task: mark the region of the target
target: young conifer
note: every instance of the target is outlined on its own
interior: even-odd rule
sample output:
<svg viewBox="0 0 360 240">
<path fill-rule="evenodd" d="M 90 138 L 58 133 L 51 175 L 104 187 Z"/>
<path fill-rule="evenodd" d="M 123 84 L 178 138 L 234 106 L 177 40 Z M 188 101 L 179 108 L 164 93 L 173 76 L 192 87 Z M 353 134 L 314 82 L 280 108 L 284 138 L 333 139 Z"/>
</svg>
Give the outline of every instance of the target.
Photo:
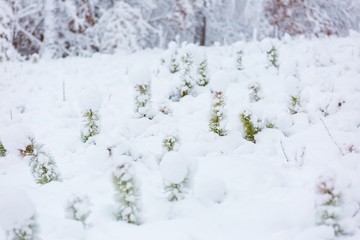
<svg viewBox="0 0 360 240">
<path fill-rule="evenodd" d="M 193 76 L 192 76 L 191 72 L 193 65 L 193 57 L 191 53 L 190 52 L 186 52 L 182 57 L 181 59 L 182 63 L 182 69 L 180 79 L 181 79 L 180 96 L 183 97 L 191 94 L 193 90 L 194 84 Z"/>
<path fill-rule="evenodd" d="M 291 96 L 290 104 L 289 108 L 289 112 L 292 114 L 296 114 L 299 113 L 300 109 L 301 109 L 300 98 L 299 96 Z"/>
<path fill-rule="evenodd" d="M 211 94 L 213 95 L 211 114 L 209 125 L 210 131 L 214 132 L 220 136 L 225 136 L 227 132 L 223 123 L 225 118 L 224 110 L 225 104 L 224 93 L 219 91 L 215 91 Z"/>
<path fill-rule="evenodd" d="M 197 84 L 200 86 L 205 86 L 209 83 L 208 74 L 208 63 L 207 59 L 204 59 L 200 64 L 198 68 L 199 80 L 198 78 Z"/>
<path fill-rule="evenodd" d="M 115 214 L 117 220 L 126 221 L 124 222 L 135 224 L 140 224 L 139 190 L 136 182 L 133 170 L 133 166 L 130 161 L 126 161 L 117 166 L 112 176 L 112 180 L 115 191 L 115 200 L 118 206 L 118 208 Z"/>
<path fill-rule="evenodd" d="M 12 230 L 7 232 L 7 238 L 5 239 L 12 240 L 36 240 L 40 239 L 38 235 L 39 231 L 39 227 L 38 225 L 36 216 L 35 215 L 30 218 L 20 225 L 21 224 L 17 224 Z"/>
<path fill-rule="evenodd" d="M 344 235 L 344 231 L 339 223 L 340 217 L 340 213 L 342 201 L 342 197 L 340 191 L 335 188 L 335 182 L 333 178 L 325 179 L 322 178 L 318 183 L 316 187 L 317 187 L 316 191 L 317 195 L 316 212 L 316 219 L 318 225 L 324 225 L 332 227 L 336 236 Z"/>
<path fill-rule="evenodd" d="M 88 109 L 83 115 L 83 129 L 81 133 L 81 137 L 83 142 L 85 143 L 86 142 L 92 137 L 98 134 L 99 134 L 100 130 L 99 125 L 99 113 L 96 111 L 91 110 L 93 109 Z"/>
<path fill-rule="evenodd" d="M 86 196 L 73 196 L 67 203 L 65 211 L 66 211 L 66 216 L 71 219 L 78 221 L 82 223 L 84 227 L 88 226 L 88 219 L 91 213 L 90 209 L 91 205 L 89 198 Z"/>
<path fill-rule="evenodd" d="M 147 84 L 136 84 L 135 87 L 135 92 L 136 90 L 135 97 L 136 113 L 141 117 L 147 117 L 151 119 L 153 117 L 151 111 L 151 87 L 150 82 Z"/>
<path fill-rule="evenodd" d="M 261 99 L 260 95 L 261 87 L 260 89 L 260 84 L 257 82 L 253 83 L 248 86 L 248 88 L 250 91 L 250 96 L 249 94 L 250 102 L 256 102 L 260 100 Z"/>
<path fill-rule="evenodd" d="M 169 135 L 164 138 L 162 143 L 163 143 L 162 145 L 165 151 L 168 152 L 172 151 L 177 150 L 179 146 L 179 142 L 180 140 L 178 136 L 176 135 Z"/>
<path fill-rule="evenodd" d="M 0 140 L 0 157 L 5 157 L 7 153 L 7 151 L 6 149 Z"/>
<path fill-rule="evenodd" d="M 277 48 L 276 50 L 275 46 L 271 46 L 273 47 L 267 52 L 267 56 L 269 61 L 269 66 L 272 66 L 278 69 L 279 68 L 278 57 Z"/>
<path fill-rule="evenodd" d="M 245 134 L 245 139 L 254 143 L 256 143 L 255 136 L 258 133 L 262 130 L 260 127 L 255 126 L 251 119 L 251 114 L 249 114 L 245 112 L 242 112 L 240 116 L 241 122 L 242 122 Z"/>
<path fill-rule="evenodd" d="M 240 50 L 236 52 L 236 62 L 235 60 L 236 65 L 236 69 L 239 70 L 243 70 L 243 52 L 244 51 Z"/>
<path fill-rule="evenodd" d="M 164 190 L 165 188 L 165 193 L 168 200 L 172 202 L 173 201 L 178 201 L 184 199 L 189 192 L 189 179 L 187 175 L 181 182 L 175 183 L 170 183 L 172 182 L 165 183 Z"/>
</svg>

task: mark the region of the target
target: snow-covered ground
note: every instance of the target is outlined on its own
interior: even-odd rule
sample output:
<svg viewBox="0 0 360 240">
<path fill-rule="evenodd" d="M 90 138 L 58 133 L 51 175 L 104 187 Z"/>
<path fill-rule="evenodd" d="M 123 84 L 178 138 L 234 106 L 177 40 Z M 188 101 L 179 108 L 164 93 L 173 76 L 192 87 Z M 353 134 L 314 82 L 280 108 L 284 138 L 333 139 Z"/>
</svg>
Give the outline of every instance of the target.
<svg viewBox="0 0 360 240">
<path fill-rule="evenodd" d="M 196 88 L 192 96 L 186 96 L 177 101 L 168 100 L 173 88 L 179 82 L 180 74 L 171 74 L 159 59 L 168 61 L 172 51 L 149 50 L 129 55 L 96 55 L 91 58 L 72 58 L 57 60 L 42 59 L 38 63 L 0 62 L 0 139 L 7 151 L 6 157 L 0 157 L 0 239 L 35 215 L 40 238 L 51 240 L 148 239 L 165 240 L 237 240 L 241 239 L 262 240 L 316 240 L 335 239 L 332 224 L 318 224 L 317 216 L 324 202 L 319 186 L 323 182 L 333 186 L 335 195 L 341 198 L 336 205 L 336 221 L 344 231 L 339 238 L 360 240 L 360 36 L 356 35 L 348 38 L 313 40 L 265 40 L 261 42 L 239 43 L 231 46 L 203 48 L 188 46 L 180 49 L 187 49 L 195 56 L 205 53 L 208 59 L 210 86 L 215 85 L 219 89 L 224 89 L 225 103 L 226 136 L 219 136 L 208 130 L 212 97 L 209 85 Z M 116 220 L 114 213 L 117 208 L 112 178 L 115 169 L 124 158 L 131 162 L 139 193 L 138 199 L 141 224 L 136 225 Z M 30 143 L 30 137 L 43 146 L 43 150 L 52 155 L 60 174 L 60 180 L 41 185 L 36 184 L 29 165 L 29 157 L 21 157 L 18 151 Z M 143 81 L 132 76 L 144 78 L 151 73 L 153 119 L 140 118 L 135 113 L 135 84 Z M 73 220 L 66 211 L 68 203 L 75 196 L 88 196 L 87 208 L 91 211 L 85 228 L 81 222 Z M 100 133 L 84 143 L 81 138 L 83 113 L 90 108 L 99 113 Z M 272 123 L 275 128 L 265 128 L 255 136 L 256 144 L 244 139 L 245 133 L 239 114 L 250 113 L 255 124 Z M 168 202 L 164 186 L 170 182 L 178 182 L 187 177 L 186 190 L 178 201 Z M 177 136 L 179 141 L 174 153 L 166 153 L 162 140 L 167 136 Z M 267 54 L 274 45 L 278 51 L 279 69 L 269 65 Z M 211 76 L 225 77 L 226 85 L 211 83 Z M 237 53 L 242 50 L 242 70 L 237 69 Z M 291 95 L 299 100 L 299 104 L 291 107 Z M 257 86 L 257 102 L 254 97 L 253 86 Z M 298 113 L 291 114 L 289 108 Z"/>
</svg>

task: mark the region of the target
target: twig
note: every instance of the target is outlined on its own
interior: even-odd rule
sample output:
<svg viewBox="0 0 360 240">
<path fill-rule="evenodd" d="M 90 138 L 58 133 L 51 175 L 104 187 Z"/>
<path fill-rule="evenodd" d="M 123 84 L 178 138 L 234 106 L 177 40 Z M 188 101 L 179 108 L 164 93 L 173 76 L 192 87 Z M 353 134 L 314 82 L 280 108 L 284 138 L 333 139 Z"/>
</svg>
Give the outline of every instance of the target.
<svg viewBox="0 0 360 240">
<path fill-rule="evenodd" d="M 342 156 L 344 156 L 345 155 L 340 147 L 330 132 L 327 126 L 322 118 L 320 116 L 320 121 L 321 121 L 328 134 L 328 135 L 334 144 L 338 149 Z"/>
<path fill-rule="evenodd" d="M 285 157 L 288 163 L 290 161 L 289 158 L 286 153 L 284 148 L 282 140 L 280 140 L 280 144 L 282 149 L 283 154 Z"/>
<path fill-rule="evenodd" d="M 63 92 L 62 96 L 63 94 L 63 101 L 65 102 L 66 101 L 65 88 L 65 80 L 63 80 L 62 87 L 62 91 L 63 89 L 62 94 Z"/>
</svg>

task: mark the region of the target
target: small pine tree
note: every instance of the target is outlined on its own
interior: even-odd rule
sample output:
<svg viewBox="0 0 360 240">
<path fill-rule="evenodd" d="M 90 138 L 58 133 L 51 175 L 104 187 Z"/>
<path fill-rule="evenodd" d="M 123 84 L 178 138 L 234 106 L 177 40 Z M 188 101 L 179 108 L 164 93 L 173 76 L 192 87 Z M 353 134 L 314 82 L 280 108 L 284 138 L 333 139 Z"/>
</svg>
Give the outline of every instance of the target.
<svg viewBox="0 0 360 240">
<path fill-rule="evenodd" d="M 19 149 L 19 151 L 22 157 L 31 156 L 35 155 L 34 154 L 35 146 L 36 146 L 35 144 L 35 140 L 33 138 L 29 138 L 30 143 L 23 149 Z"/>
<path fill-rule="evenodd" d="M 209 83 L 208 72 L 208 63 L 207 59 L 204 59 L 200 64 L 198 68 L 199 79 L 198 80 L 197 84 L 200 86 L 205 86 Z"/>
<path fill-rule="evenodd" d="M 214 132 L 220 136 L 225 136 L 226 134 L 226 130 L 224 125 L 225 115 L 224 113 L 225 101 L 223 92 L 219 91 L 214 91 L 213 94 L 211 113 L 209 125 L 210 131 Z"/>
<path fill-rule="evenodd" d="M 316 205 L 316 217 L 318 225 L 324 225 L 332 227 L 336 236 L 344 235 L 344 231 L 339 223 L 340 218 L 339 214 L 341 206 L 342 200 L 341 193 L 335 189 L 334 179 L 330 178 L 331 179 L 322 179 L 318 182 L 316 192 L 318 197 L 318 201 Z"/>
<path fill-rule="evenodd" d="M 243 52 L 244 51 L 240 50 L 236 52 L 236 69 L 239 70 L 243 70 Z"/>
<path fill-rule="evenodd" d="M 5 157 L 7 153 L 7 151 L 1 141 L 0 142 L 0 157 Z"/>
<path fill-rule="evenodd" d="M 184 56 L 182 56 L 182 69 L 181 76 L 180 76 L 182 84 L 180 88 L 180 96 L 183 97 L 191 94 L 193 90 L 194 85 L 193 82 L 193 77 L 191 76 L 191 72 L 193 64 L 193 57 L 191 53 L 190 52 L 186 52 Z"/>
<path fill-rule="evenodd" d="M 124 222 L 135 224 L 140 224 L 140 217 L 139 196 L 138 187 L 134 178 L 133 167 L 130 162 L 125 162 L 117 166 L 112 176 L 112 181 L 116 192 L 115 199 L 118 205 L 118 209 L 115 214 L 117 220 L 126 221 Z"/>
<path fill-rule="evenodd" d="M 245 139 L 254 143 L 256 143 L 255 136 L 258 133 L 262 130 L 260 127 L 256 127 L 252 121 L 251 119 L 251 115 L 244 112 L 240 114 L 241 121 L 243 124 L 244 129 L 245 133 Z"/>
<path fill-rule="evenodd" d="M 60 176 L 56 163 L 51 155 L 42 151 L 41 150 L 41 146 L 38 146 L 34 152 L 34 153 L 30 159 L 29 165 L 30 167 L 35 180 L 38 184 L 46 184 L 52 181 L 58 181 L 60 178 Z"/>
<path fill-rule="evenodd" d="M 257 83 L 253 83 L 248 86 L 248 88 L 250 91 L 250 96 L 249 94 L 250 100 L 250 102 L 256 102 L 260 100 L 261 99 L 260 94 L 260 89 L 261 91 L 260 84 L 256 82 Z"/>
<path fill-rule="evenodd" d="M 12 230 L 7 232 L 7 239 L 12 240 L 38 240 L 39 238 L 38 236 L 39 228 L 36 217 L 35 215 L 30 218 L 20 225 L 15 226 Z"/>
<path fill-rule="evenodd" d="M 88 226 L 88 219 L 91 213 L 90 207 L 91 205 L 89 198 L 86 196 L 81 196 L 83 197 L 77 196 L 75 196 L 67 202 L 67 205 L 65 210 L 66 212 L 66 216 L 71 219 L 82 222 L 82 223 L 84 227 Z"/>
<path fill-rule="evenodd" d="M 299 113 L 301 106 L 300 101 L 300 97 L 298 96 L 291 96 L 290 106 L 289 107 L 289 111 L 291 114 L 295 114 Z"/>
<path fill-rule="evenodd" d="M 169 152 L 178 149 L 179 141 L 179 137 L 177 136 L 168 136 L 164 138 L 162 143 L 164 144 L 162 145 L 165 151 Z"/>
<path fill-rule="evenodd" d="M 165 193 L 169 201 L 177 201 L 181 200 L 185 198 L 189 191 L 189 179 L 190 178 L 186 177 L 185 178 L 182 182 L 178 183 L 166 183 L 165 186 Z"/>
<path fill-rule="evenodd" d="M 279 68 L 278 57 L 277 48 L 276 50 L 275 46 L 271 46 L 273 47 L 267 52 L 267 56 L 269 61 L 269 66 L 272 66 L 278 69 Z"/>
<path fill-rule="evenodd" d="M 90 109 L 84 113 L 83 116 L 83 129 L 81 133 L 81 137 L 83 142 L 85 143 L 86 142 L 92 137 L 100 133 L 99 124 L 99 116 L 98 112 L 94 111 L 91 109 Z"/>
<path fill-rule="evenodd" d="M 171 56 L 170 60 L 170 64 L 169 69 L 170 73 L 174 74 L 180 71 L 180 64 L 178 63 L 176 55 L 177 55 L 177 52 L 176 52 Z"/>
<path fill-rule="evenodd" d="M 151 109 L 151 84 L 149 81 L 148 84 L 136 84 L 135 87 L 135 92 L 136 90 L 135 97 L 135 102 L 136 108 L 135 110 L 137 114 L 141 117 L 147 117 L 150 119 L 153 117 Z"/>
</svg>

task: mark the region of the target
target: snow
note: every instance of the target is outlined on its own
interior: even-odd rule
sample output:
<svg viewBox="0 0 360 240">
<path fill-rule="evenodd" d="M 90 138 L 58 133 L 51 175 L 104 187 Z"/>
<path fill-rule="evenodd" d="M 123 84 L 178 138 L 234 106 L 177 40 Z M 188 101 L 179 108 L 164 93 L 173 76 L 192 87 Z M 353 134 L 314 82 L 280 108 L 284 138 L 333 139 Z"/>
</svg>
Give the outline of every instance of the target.
<svg viewBox="0 0 360 240">
<path fill-rule="evenodd" d="M 180 183 L 186 178 L 189 173 L 188 159 L 187 158 L 184 154 L 177 152 L 170 152 L 165 154 L 161 161 L 160 168 L 160 170 L 164 179 L 164 181 L 171 183 L 179 184 Z"/>
<path fill-rule="evenodd" d="M 130 80 L 135 84 L 138 85 L 148 85 L 151 80 L 151 74 L 149 69 L 147 66 L 143 66 L 139 65 L 141 66 L 135 66 L 130 68 L 129 73 Z M 140 99 L 139 101 L 141 101 Z"/>
<path fill-rule="evenodd" d="M 316 225 L 316 203 L 318 199 L 316 188 L 319 180 L 334 175 L 334 184 L 343 196 L 340 222 L 350 235 L 342 239 L 359 240 L 360 164 L 360 66 L 359 36 L 344 38 L 275 40 L 279 56 L 279 71 L 266 67 L 266 55 L 259 42 L 242 42 L 243 58 L 243 69 L 238 70 L 234 63 L 238 46 L 190 47 L 208 59 L 210 86 L 195 86 L 197 93 L 173 101 L 167 98 L 179 74 L 160 70 L 160 60 L 167 52 L 162 50 L 146 50 L 131 54 L 97 55 L 87 58 L 78 57 L 58 60 L 40 59 L 38 63 L 26 62 L 1 62 L 0 67 L 0 139 L 9 153 L 4 157 L 0 157 L 0 216 L 1 222 L 0 239 L 14 222 L 26 219 L 36 210 L 41 239 L 69 239 L 90 240 L 123 238 L 128 240 L 145 239 L 203 240 L 234 239 L 271 240 L 316 240 L 335 239 L 332 227 Z M 116 166 L 123 161 L 131 162 L 139 188 L 141 225 L 135 226 L 115 219 L 114 214 L 117 205 L 114 199 L 114 190 L 111 179 Z M 30 135 L 53 156 L 63 180 L 37 185 L 29 167 L 29 159 L 20 157 L 17 150 L 28 144 Z M 152 102 L 155 110 L 166 107 L 171 113 L 158 111 L 153 119 L 134 117 L 134 82 L 145 79 L 152 82 Z M 224 91 L 227 135 L 221 137 L 209 131 L 209 119 L 212 102 L 211 89 Z M 94 142 L 83 143 L 81 139 L 81 125 L 83 111 L 92 108 L 99 112 L 101 129 Z M 66 205 L 73 195 L 87 197 L 92 204 L 86 208 L 90 213 L 87 226 L 66 217 Z M 244 140 L 240 114 L 248 110 L 263 128 L 255 137 L 257 144 Z M 165 197 L 164 182 L 181 182 L 186 177 L 192 180 L 182 201 L 170 202 Z M 165 153 L 162 145 L 164 137 L 175 134 L 180 140 L 175 152 Z M 248 85 L 255 83 L 260 86 L 262 99 L 250 102 Z M 296 115 L 289 112 L 291 96 L 299 96 L 301 104 Z M 276 127 L 267 129 L 262 125 L 268 120 Z M 139 79 L 131 79 L 131 73 L 140 73 Z M 65 79 L 65 102 L 63 98 L 63 83 Z"/>
<path fill-rule="evenodd" d="M 24 223 L 28 220 L 35 215 L 35 206 L 31 199 L 27 195 L 24 191 L 19 190 L 15 188 L 0 186 L 0 229 L 2 228 L 4 231 L 11 230 L 18 224 L 20 225 Z"/>
<path fill-rule="evenodd" d="M 223 70 L 219 70 L 211 76 L 210 82 L 210 86 L 211 90 L 218 92 L 225 92 L 227 89 L 231 81 L 230 77 L 227 73 L 227 72 Z"/>
</svg>

